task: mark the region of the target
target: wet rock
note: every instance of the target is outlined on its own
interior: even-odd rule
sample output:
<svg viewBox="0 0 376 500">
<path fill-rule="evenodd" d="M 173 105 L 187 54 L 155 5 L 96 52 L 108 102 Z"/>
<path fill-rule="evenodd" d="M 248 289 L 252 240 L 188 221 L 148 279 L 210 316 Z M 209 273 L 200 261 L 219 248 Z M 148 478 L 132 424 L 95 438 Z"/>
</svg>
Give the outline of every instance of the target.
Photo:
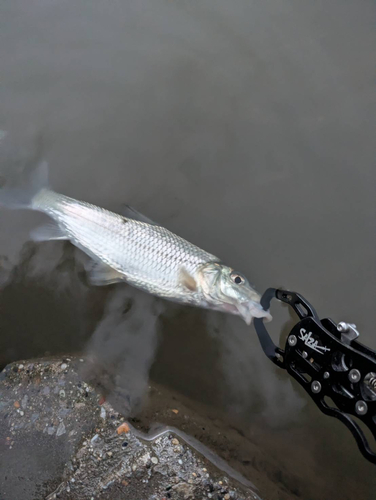
<svg viewBox="0 0 376 500">
<path fill-rule="evenodd" d="M 64 424 L 65 423 L 61 422 L 58 427 L 56 432 L 56 436 L 58 437 L 66 433 L 66 429 Z"/>
<path fill-rule="evenodd" d="M 185 500 L 194 499 L 194 487 L 191 485 L 184 483 L 179 483 L 179 484 L 173 487 L 174 492 L 178 494 L 180 496 Z"/>
<path fill-rule="evenodd" d="M 96 443 L 96 442 L 100 441 L 99 435 L 97 434 L 96 433 L 90 441 L 90 442 L 93 447 Z"/>
<path fill-rule="evenodd" d="M 37 421 L 39 417 L 39 413 L 33 413 L 31 417 L 31 421 L 30 419 L 31 424 L 33 424 Z"/>
<path fill-rule="evenodd" d="M 124 422 L 124 423 L 120 425 L 117 429 L 117 432 L 119 435 L 123 433 L 128 433 L 130 429 L 127 423 Z"/>
<path fill-rule="evenodd" d="M 62 408 L 59 412 L 59 416 L 63 418 L 64 417 L 65 417 L 71 413 L 71 409 L 66 408 Z"/>
<path fill-rule="evenodd" d="M 50 394 L 50 387 L 48 386 L 44 386 L 46 387 L 43 387 L 42 391 L 42 395 L 47 396 Z"/>
<path fill-rule="evenodd" d="M 3 397 L 0 407 L 0 443 L 5 443 L 0 474 L 0 486 L 1 498 L 8 500 L 58 499 L 63 500 L 85 500 L 90 498 L 105 500 L 159 500 L 163 498 L 177 500 L 203 499 L 208 497 L 225 499 L 254 500 L 258 498 L 254 492 L 234 481 L 226 479 L 221 472 L 184 442 L 166 433 L 153 440 L 148 439 L 125 422 L 108 403 L 98 404 L 99 397 L 92 388 L 78 377 L 79 359 L 70 359 L 69 370 L 64 370 L 62 362 L 41 360 L 32 364 L 24 363 L 28 370 L 20 369 L 20 365 L 9 365 L 2 373 L 0 380 L 0 391 Z M 228 496 L 230 490 L 234 492 L 234 496 Z"/>
</svg>

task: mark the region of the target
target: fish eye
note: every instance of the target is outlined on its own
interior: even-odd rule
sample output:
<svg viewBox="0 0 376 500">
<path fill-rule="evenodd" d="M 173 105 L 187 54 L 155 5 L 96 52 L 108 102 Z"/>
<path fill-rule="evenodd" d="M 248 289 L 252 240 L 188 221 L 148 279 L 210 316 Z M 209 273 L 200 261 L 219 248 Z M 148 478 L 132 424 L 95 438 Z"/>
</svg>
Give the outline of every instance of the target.
<svg viewBox="0 0 376 500">
<path fill-rule="evenodd" d="M 245 278 L 241 275 L 239 273 L 233 272 L 230 276 L 232 280 L 235 284 L 243 284 L 245 282 Z"/>
</svg>

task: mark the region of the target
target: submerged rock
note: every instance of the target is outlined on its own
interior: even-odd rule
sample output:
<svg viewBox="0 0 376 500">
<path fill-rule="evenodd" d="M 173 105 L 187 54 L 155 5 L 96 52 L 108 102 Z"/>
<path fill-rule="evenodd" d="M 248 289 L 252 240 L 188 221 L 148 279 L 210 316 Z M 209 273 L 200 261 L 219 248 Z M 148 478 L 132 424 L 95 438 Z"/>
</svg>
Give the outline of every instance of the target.
<svg viewBox="0 0 376 500">
<path fill-rule="evenodd" d="M 255 500 L 259 498 L 251 488 L 247 488 L 227 476 L 188 444 L 168 433 L 162 434 L 157 438 L 151 439 L 128 425 L 109 403 L 99 404 L 100 396 L 89 386 L 81 380 L 78 374 L 81 360 L 71 359 L 68 366 L 60 360 L 42 360 L 28 365 L 28 370 L 20 369 L 23 365 L 13 364 L 7 366 L 0 376 L 0 390 L 2 397 L 0 408 L 0 440 L 2 451 L 2 465 L 0 473 L 0 490 L 2 500 L 63 499 L 85 500 L 89 498 L 99 498 L 105 500 L 148 500 L 165 498 L 179 500 L 212 498 L 219 499 Z M 21 421 L 20 405 L 25 410 Z M 51 391 L 51 386 L 59 389 Z"/>
</svg>

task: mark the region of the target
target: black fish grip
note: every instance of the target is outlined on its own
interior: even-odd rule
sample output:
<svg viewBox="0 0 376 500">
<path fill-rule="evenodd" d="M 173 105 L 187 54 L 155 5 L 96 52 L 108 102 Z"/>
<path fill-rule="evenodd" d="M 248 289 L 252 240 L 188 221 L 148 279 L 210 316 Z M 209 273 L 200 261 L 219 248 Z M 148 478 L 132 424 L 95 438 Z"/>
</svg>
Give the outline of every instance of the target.
<svg viewBox="0 0 376 500">
<path fill-rule="evenodd" d="M 364 433 L 353 417 L 358 418 L 371 432 L 376 442 L 376 352 L 365 346 L 356 340 L 359 335 L 354 325 L 341 322 L 338 325 L 330 319 L 320 320 L 314 308 L 299 293 L 270 288 L 262 295 L 261 304 L 268 311 L 272 299 L 276 298 L 292 307 L 300 320 L 289 333 L 284 350 L 275 345 L 266 328 L 262 318 L 255 318 L 254 324 L 261 345 L 267 357 L 277 365 L 287 370 L 311 397 L 323 413 L 337 418 L 345 424 L 352 433 L 363 456 L 372 463 L 376 464 L 376 453 L 372 450 Z"/>
</svg>

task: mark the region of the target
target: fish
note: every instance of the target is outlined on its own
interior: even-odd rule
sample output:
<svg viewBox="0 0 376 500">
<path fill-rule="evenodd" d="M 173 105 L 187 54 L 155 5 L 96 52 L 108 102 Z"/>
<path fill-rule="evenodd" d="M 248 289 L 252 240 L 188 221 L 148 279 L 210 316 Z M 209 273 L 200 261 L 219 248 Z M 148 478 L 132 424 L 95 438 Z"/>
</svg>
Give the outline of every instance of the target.
<svg viewBox="0 0 376 500">
<path fill-rule="evenodd" d="M 41 161 L 28 176 L 23 175 L 20 183 L 13 180 L 0 184 L 0 206 L 10 209 L 30 209 L 45 213 L 50 217 L 50 222 L 31 231 L 31 239 L 35 241 L 68 240 L 90 257 L 90 264 L 86 269 L 89 283 L 96 286 L 103 286 L 123 282 L 158 297 L 183 304 L 224 312 L 239 316 L 249 325 L 254 317 L 262 318 L 266 321 L 272 321 L 271 311 L 265 311 L 260 303 L 261 296 L 244 275 L 224 263 L 217 257 L 193 244 L 146 217 L 126 204 L 121 215 L 86 202 L 77 200 L 56 192 L 49 187 L 47 162 Z"/>
</svg>

